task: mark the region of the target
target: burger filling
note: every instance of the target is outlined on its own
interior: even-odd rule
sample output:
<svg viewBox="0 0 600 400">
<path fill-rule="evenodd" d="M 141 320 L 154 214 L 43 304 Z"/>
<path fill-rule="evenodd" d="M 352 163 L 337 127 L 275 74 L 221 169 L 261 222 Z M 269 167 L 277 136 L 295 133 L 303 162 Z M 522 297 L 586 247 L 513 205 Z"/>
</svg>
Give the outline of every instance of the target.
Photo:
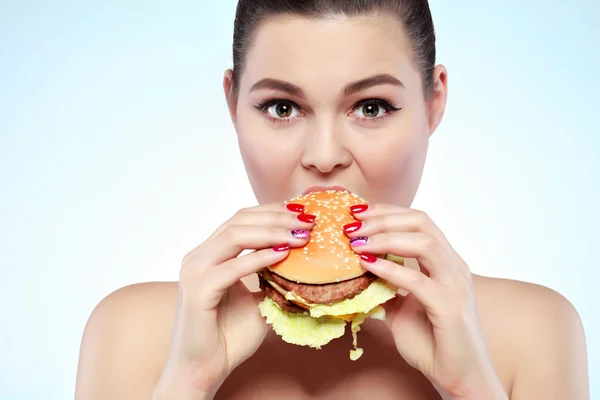
<svg viewBox="0 0 600 400">
<path fill-rule="evenodd" d="M 272 286 L 259 274 L 259 285 L 261 290 L 271 299 L 283 310 L 292 313 L 302 313 L 307 311 L 306 309 L 295 304 L 288 300 Z"/>
<path fill-rule="evenodd" d="M 287 292 L 291 292 L 297 297 L 304 300 L 307 304 L 322 304 L 331 305 L 345 299 L 354 297 L 367 288 L 372 282 L 376 280 L 376 276 L 369 272 L 355 278 L 337 283 L 323 284 L 312 284 L 296 283 L 270 271 L 266 270 L 262 274 L 262 280 L 269 284 L 268 286 L 274 287 L 276 291 L 264 291 L 275 301 L 281 305 L 273 296 L 269 294 L 274 292 L 284 296 Z"/>
</svg>

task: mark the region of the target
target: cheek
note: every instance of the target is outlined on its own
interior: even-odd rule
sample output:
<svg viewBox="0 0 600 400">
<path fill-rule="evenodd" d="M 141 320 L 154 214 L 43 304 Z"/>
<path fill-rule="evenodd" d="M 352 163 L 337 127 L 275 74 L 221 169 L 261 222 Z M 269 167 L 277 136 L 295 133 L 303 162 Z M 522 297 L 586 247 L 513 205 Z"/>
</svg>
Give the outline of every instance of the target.
<svg viewBox="0 0 600 400">
<path fill-rule="evenodd" d="M 287 195 L 291 186 L 291 178 L 298 161 L 298 146 L 294 144 L 290 137 L 286 137 L 284 131 L 274 131 L 266 126 L 263 117 L 250 116 L 239 113 L 237 132 L 240 151 L 250 183 L 260 203 L 279 201 Z"/>
<path fill-rule="evenodd" d="M 355 155 L 366 181 L 375 198 L 382 202 L 397 204 L 408 207 L 412 201 L 418 188 L 422 174 L 428 147 L 428 131 L 426 121 L 421 118 L 415 118 L 410 122 L 406 119 L 399 121 L 398 125 L 376 137 L 372 137 L 369 143 L 361 148 Z"/>
</svg>

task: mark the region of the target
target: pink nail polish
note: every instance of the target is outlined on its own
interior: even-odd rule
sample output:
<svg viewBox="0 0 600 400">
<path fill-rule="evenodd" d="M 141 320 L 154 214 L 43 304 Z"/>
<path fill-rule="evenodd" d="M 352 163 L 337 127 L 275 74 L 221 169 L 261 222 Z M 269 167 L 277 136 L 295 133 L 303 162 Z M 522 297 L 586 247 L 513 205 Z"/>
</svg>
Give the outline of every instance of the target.
<svg viewBox="0 0 600 400">
<path fill-rule="evenodd" d="M 359 247 L 364 245 L 367 244 L 368 240 L 368 238 L 366 237 L 360 236 L 362 237 L 353 237 L 350 241 L 351 246 L 355 247 Z"/>
<path fill-rule="evenodd" d="M 310 236 L 310 232 L 307 230 L 301 229 L 297 229 L 291 231 L 292 236 L 299 239 L 308 239 Z"/>
</svg>

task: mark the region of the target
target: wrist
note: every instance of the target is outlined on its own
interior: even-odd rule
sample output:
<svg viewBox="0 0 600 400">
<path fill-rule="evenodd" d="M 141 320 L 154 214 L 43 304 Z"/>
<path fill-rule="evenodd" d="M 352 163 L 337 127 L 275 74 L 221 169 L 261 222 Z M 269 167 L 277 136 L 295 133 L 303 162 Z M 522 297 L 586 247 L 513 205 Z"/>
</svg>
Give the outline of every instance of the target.
<svg viewBox="0 0 600 400">
<path fill-rule="evenodd" d="M 152 400 L 175 399 L 188 400 L 213 400 L 224 379 L 218 377 L 214 377 L 207 373 L 204 369 L 197 366 L 188 366 L 186 367 L 180 366 L 176 368 L 165 368 L 156 385 L 153 394 Z"/>
<path fill-rule="evenodd" d="M 469 375 L 459 383 L 452 388 L 446 389 L 438 385 L 434 385 L 444 400 L 509 400 L 509 397 L 501 381 L 495 371 L 493 367 L 480 369 Z"/>
</svg>

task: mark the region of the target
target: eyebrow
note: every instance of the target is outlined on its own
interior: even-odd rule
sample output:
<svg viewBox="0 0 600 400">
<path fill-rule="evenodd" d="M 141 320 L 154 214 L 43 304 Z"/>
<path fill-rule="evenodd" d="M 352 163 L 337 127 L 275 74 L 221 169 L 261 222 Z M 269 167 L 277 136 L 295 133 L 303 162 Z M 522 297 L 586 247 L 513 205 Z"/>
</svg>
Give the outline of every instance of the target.
<svg viewBox="0 0 600 400">
<path fill-rule="evenodd" d="M 375 86 L 389 84 L 405 88 L 404 84 L 399 80 L 391 75 L 387 74 L 377 74 L 348 84 L 342 91 L 343 96 L 348 96 Z M 281 80 L 270 78 L 266 78 L 257 82 L 250 88 L 250 92 L 261 89 L 271 89 L 285 92 L 296 97 L 305 98 L 303 90 L 299 87 L 291 83 Z"/>
</svg>

